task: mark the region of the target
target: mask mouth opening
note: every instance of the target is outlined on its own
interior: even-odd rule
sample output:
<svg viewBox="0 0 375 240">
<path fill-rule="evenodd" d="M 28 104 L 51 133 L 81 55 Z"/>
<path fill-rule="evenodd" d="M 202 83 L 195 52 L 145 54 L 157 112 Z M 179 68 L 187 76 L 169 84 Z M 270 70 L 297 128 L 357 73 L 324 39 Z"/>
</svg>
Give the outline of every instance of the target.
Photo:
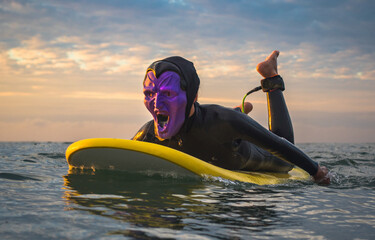
<svg viewBox="0 0 375 240">
<path fill-rule="evenodd" d="M 160 128 L 164 129 L 169 121 L 169 116 L 167 115 L 161 114 L 157 114 L 157 120 L 158 124 L 160 127 Z"/>
</svg>

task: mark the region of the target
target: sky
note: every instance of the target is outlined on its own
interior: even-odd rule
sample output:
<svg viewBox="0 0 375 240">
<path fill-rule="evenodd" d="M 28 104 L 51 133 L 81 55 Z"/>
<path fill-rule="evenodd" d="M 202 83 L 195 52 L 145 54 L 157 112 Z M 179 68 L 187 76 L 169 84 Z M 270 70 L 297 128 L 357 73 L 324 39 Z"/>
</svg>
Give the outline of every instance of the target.
<svg viewBox="0 0 375 240">
<path fill-rule="evenodd" d="M 286 87 L 284 94 L 293 123 L 296 143 L 321 142 L 375 142 L 375 1 L 367 0 L 254 0 L 250 1 L 198 0 L 109 0 L 105 1 L 93 0 L 82 1 L 0 0 L 0 141 L 64 141 L 69 142 L 95 137 L 131 138 L 145 122 L 151 120 L 151 115 L 143 105 L 142 84 L 146 68 L 154 61 L 170 56 L 179 55 L 193 62 L 201 79 L 198 101 L 202 104 L 219 104 L 229 108 L 239 105 L 245 93 L 260 84 L 261 77 L 255 70 L 256 64 L 264 60 L 273 50 L 279 50 L 278 71 L 284 79 Z M 260 91 L 249 96 L 247 100 L 253 103 L 255 109 L 248 115 L 267 128 L 267 110 L 265 94 Z"/>
</svg>

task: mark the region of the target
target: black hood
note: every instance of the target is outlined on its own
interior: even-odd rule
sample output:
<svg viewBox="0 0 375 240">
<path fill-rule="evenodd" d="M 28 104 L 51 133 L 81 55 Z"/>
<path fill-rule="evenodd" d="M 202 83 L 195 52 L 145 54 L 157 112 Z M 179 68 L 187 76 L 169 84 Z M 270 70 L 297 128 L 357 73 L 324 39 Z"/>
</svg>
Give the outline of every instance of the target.
<svg viewBox="0 0 375 240">
<path fill-rule="evenodd" d="M 187 103 L 185 115 L 185 119 L 188 119 L 191 108 L 193 104 L 199 88 L 200 81 L 193 63 L 181 57 L 177 56 L 173 56 L 164 59 L 153 62 L 148 68 L 147 71 L 153 70 L 155 73 L 157 78 L 166 71 L 172 71 L 178 73 L 180 77 L 181 81 L 180 85 L 182 89 L 186 91 L 187 99 Z"/>
</svg>

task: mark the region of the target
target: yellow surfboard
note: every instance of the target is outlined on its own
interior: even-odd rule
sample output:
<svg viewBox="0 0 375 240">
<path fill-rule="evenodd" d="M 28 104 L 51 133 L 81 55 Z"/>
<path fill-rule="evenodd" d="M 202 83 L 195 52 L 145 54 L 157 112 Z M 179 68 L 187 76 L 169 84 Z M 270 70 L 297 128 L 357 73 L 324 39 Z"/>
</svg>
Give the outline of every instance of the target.
<svg viewBox="0 0 375 240">
<path fill-rule="evenodd" d="M 255 172 L 233 171 L 221 168 L 184 153 L 177 150 L 153 143 L 121 139 L 103 138 L 94 138 L 81 140 L 74 143 L 69 146 L 66 151 L 66 158 L 71 168 L 98 169 L 109 169 L 119 171 L 142 172 L 160 172 L 171 173 L 175 175 L 191 175 L 211 179 L 221 178 L 236 181 L 252 183 L 260 185 L 273 184 L 280 184 L 290 180 L 305 180 L 309 178 L 309 174 L 300 168 L 294 168 L 288 174 L 261 172 Z"/>
</svg>

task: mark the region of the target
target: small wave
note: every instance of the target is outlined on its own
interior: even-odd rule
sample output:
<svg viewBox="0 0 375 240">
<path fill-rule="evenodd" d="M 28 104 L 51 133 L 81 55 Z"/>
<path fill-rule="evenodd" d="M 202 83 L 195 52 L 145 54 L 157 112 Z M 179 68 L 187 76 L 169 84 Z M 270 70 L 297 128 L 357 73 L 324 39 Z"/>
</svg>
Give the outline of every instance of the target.
<svg viewBox="0 0 375 240">
<path fill-rule="evenodd" d="M 245 182 L 241 182 L 233 180 L 226 179 L 221 177 L 217 177 L 209 175 L 203 175 L 203 180 L 207 182 L 218 182 L 223 183 L 227 186 L 228 185 L 239 185 L 244 183 Z M 253 185 L 255 184 L 250 183 Z"/>
<path fill-rule="evenodd" d="M 59 153 L 38 153 L 39 156 L 42 156 L 47 157 L 52 159 L 56 159 L 65 158 L 65 154 Z"/>
<path fill-rule="evenodd" d="M 24 176 L 20 174 L 8 173 L 0 173 L 0 178 L 12 180 L 19 181 L 33 180 L 34 181 L 42 181 L 40 180 L 35 178 Z"/>
<path fill-rule="evenodd" d="M 36 163 L 36 161 L 28 159 L 24 159 L 23 161 L 25 162 Z"/>
</svg>

